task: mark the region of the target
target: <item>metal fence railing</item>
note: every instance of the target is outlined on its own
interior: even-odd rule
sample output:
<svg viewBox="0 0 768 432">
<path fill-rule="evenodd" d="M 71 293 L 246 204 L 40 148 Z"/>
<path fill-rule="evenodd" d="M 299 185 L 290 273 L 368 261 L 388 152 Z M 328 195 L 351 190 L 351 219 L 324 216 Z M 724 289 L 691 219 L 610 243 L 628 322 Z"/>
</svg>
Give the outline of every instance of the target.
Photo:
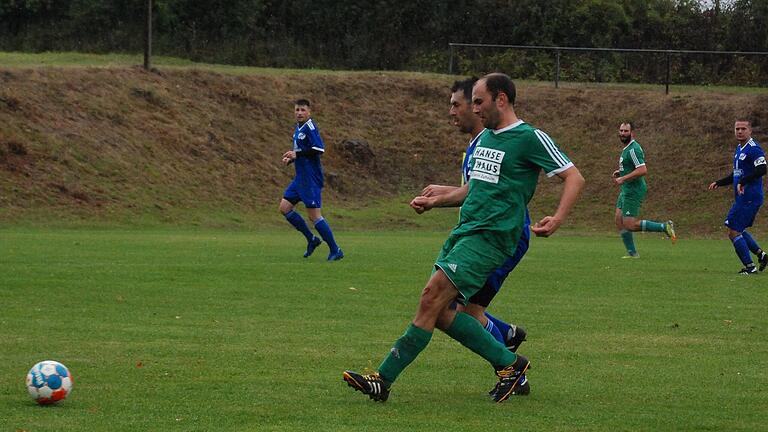
<svg viewBox="0 0 768 432">
<path fill-rule="evenodd" d="M 663 55 L 665 59 L 665 72 L 664 77 L 665 93 L 669 94 L 670 78 L 670 66 L 672 56 L 693 55 L 740 56 L 756 56 L 768 58 L 768 52 L 721 51 L 683 50 L 634 49 L 572 47 L 550 46 L 511 45 L 489 44 L 449 43 L 450 49 L 450 56 L 448 74 L 454 74 L 456 69 L 456 62 L 457 50 L 461 48 L 533 50 L 553 53 L 555 59 L 552 73 L 555 87 L 559 87 L 561 68 L 561 53 L 566 52 L 618 53 L 633 53 Z"/>
</svg>

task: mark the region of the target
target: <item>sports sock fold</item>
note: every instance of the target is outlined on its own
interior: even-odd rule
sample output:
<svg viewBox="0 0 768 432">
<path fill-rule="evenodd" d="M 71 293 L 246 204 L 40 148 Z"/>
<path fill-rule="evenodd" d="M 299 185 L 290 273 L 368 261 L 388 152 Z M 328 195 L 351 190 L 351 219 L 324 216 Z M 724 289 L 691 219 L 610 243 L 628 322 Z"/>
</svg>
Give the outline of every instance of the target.
<svg viewBox="0 0 768 432">
<path fill-rule="evenodd" d="M 754 266 L 754 264 L 751 257 L 749 248 L 746 241 L 741 234 L 732 239 L 733 245 L 737 255 L 745 267 Z"/>
<path fill-rule="evenodd" d="M 335 241 L 333 234 L 330 227 L 325 219 L 322 217 L 314 222 L 315 228 L 318 232 L 323 240 L 327 243 L 331 251 L 332 252 L 336 252 L 339 248 Z"/>
<path fill-rule="evenodd" d="M 379 375 L 389 384 L 393 383 L 399 375 L 419 354 L 429 343 L 433 333 L 420 328 L 411 323 L 401 337 L 396 340 L 390 351 L 378 368 Z"/>
<path fill-rule="evenodd" d="M 485 315 L 488 320 L 493 322 L 494 325 L 498 330 L 501 336 L 501 340 L 497 337 L 498 341 L 499 339 L 502 343 L 506 343 L 507 336 L 510 332 L 511 328 L 511 325 L 507 323 L 487 312 L 485 312 Z"/>
<path fill-rule="evenodd" d="M 304 235 L 308 242 L 311 241 L 314 235 L 309 228 L 302 216 L 292 209 L 291 211 L 285 214 L 284 216 L 288 222 Z"/>
<path fill-rule="evenodd" d="M 621 237 L 627 251 L 631 255 L 636 254 L 637 252 L 634 243 L 633 236 L 632 232 L 625 229 L 620 231 Z"/>
<path fill-rule="evenodd" d="M 666 224 L 664 223 L 647 220 L 641 220 L 641 230 L 647 232 L 665 232 L 666 228 Z"/>
<path fill-rule="evenodd" d="M 445 331 L 446 334 L 485 359 L 493 366 L 498 369 L 508 366 L 515 362 L 517 357 L 515 353 L 510 352 L 502 343 L 498 341 L 488 332 L 483 327 L 474 317 L 463 312 L 459 312 L 452 323 Z"/>
<path fill-rule="evenodd" d="M 754 239 L 747 231 L 743 231 L 741 234 L 744 239 L 745 240 L 748 247 L 751 252 L 759 257 L 759 253 L 761 252 L 761 248 L 760 247 Z"/>
</svg>

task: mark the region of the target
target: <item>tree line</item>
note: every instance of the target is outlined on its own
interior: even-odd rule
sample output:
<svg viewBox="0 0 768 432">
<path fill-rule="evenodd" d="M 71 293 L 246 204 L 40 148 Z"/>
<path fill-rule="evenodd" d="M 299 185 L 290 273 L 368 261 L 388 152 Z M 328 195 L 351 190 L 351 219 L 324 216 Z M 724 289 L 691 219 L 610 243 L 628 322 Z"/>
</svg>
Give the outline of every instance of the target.
<svg viewBox="0 0 768 432">
<path fill-rule="evenodd" d="M 154 54 L 182 57 L 197 61 L 271 67 L 395 70 L 447 71 L 450 52 L 448 42 L 495 44 L 732 51 L 768 51 L 768 0 L 547 0 L 376 0 L 362 1 L 314 0 L 154 0 Z M 0 51 L 30 51 L 141 52 L 147 0 L 0 0 Z M 673 80 L 680 82 L 703 83 L 743 82 L 760 85 L 768 82 L 768 62 L 765 57 L 698 56 L 675 57 Z M 656 81 L 660 72 L 657 59 L 631 55 L 599 54 L 566 56 L 562 59 L 563 79 Z M 551 78 L 552 53 L 524 51 L 460 50 L 455 60 L 463 74 L 498 69 L 530 78 Z"/>
</svg>

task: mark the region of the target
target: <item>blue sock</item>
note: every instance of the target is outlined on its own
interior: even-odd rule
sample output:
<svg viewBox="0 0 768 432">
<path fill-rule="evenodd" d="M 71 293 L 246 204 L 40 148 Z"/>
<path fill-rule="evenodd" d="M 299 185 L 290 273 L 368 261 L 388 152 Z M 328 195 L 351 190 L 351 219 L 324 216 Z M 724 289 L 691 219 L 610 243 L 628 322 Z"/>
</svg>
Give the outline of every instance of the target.
<svg viewBox="0 0 768 432">
<path fill-rule="evenodd" d="M 744 265 L 746 267 L 755 266 L 751 258 L 750 251 L 746 241 L 742 235 L 739 235 L 732 240 L 734 248 L 738 256 Z"/>
<path fill-rule="evenodd" d="M 493 335 L 496 340 L 503 344 L 504 344 L 504 338 L 502 334 L 498 328 L 494 325 L 493 321 L 489 319 L 486 324 L 485 329 Z"/>
<path fill-rule="evenodd" d="M 315 228 L 318 232 L 323 240 L 327 243 L 329 247 L 331 252 L 336 252 L 339 248 L 335 241 L 333 234 L 330 227 L 323 217 L 315 221 Z"/>
<path fill-rule="evenodd" d="M 305 236 L 308 242 L 312 240 L 314 237 L 313 233 L 310 230 L 304 219 L 299 214 L 292 210 L 284 215 L 288 222 L 296 228 L 300 232 Z"/>
<path fill-rule="evenodd" d="M 485 315 L 490 322 L 491 320 L 504 338 L 500 342 L 505 343 L 506 336 L 508 335 L 511 330 L 511 326 L 507 323 L 486 312 L 485 311 Z"/>
<path fill-rule="evenodd" d="M 761 248 L 753 238 L 747 231 L 743 231 L 742 236 L 746 242 L 747 245 L 750 251 L 756 255 L 761 251 Z"/>
</svg>

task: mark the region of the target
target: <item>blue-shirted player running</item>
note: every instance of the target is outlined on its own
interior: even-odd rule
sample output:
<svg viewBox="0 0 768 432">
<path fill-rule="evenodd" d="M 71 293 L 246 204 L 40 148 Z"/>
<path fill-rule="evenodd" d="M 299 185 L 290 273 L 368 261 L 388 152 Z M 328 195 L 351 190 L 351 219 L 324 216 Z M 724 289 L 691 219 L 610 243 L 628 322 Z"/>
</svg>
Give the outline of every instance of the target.
<svg viewBox="0 0 768 432">
<path fill-rule="evenodd" d="M 311 118 L 310 103 L 307 99 L 298 99 L 295 103 L 295 112 L 296 124 L 293 136 L 293 149 L 285 153 L 282 158 L 282 162 L 287 165 L 294 162 L 296 175 L 285 191 L 279 206 L 280 212 L 285 216 L 286 220 L 307 238 L 307 247 L 304 257 L 309 257 L 323 240 L 328 244 L 330 251 L 327 260 L 334 261 L 342 259 L 345 255 L 336 243 L 330 227 L 321 214 L 321 196 L 324 180 L 320 157 L 324 152 L 324 144 L 317 127 Z M 300 201 L 304 202 L 308 216 L 313 223 L 322 240 L 314 235 L 300 214 L 295 211 L 294 207 Z"/>
<path fill-rule="evenodd" d="M 456 303 L 458 310 L 471 314 L 498 340 L 514 353 L 526 337 L 526 331 L 521 327 L 507 323 L 495 317 L 486 311 L 491 301 L 498 292 L 505 279 L 521 260 L 528 250 L 530 237 L 530 217 L 526 210 L 525 221 L 520 240 L 513 256 L 509 258 L 489 276 L 484 286 L 477 294 L 470 298 L 467 306 Z M 484 128 L 479 117 L 473 113 L 471 105 L 472 89 L 478 78 L 475 77 L 455 82 L 451 89 L 451 107 L 449 112 L 459 130 L 473 136 L 466 150 L 462 164 L 462 185 L 469 181 L 471 170 L 468 161 L 473 153 L 479 137 Z M 422 192 L 422 196 L 435 196 L 449 192 L 458 188 L 453 186 L 437 185 L 428 185 Z M 514 394 L 523 395 L 529 394 L 530 388 L 527 379 L 523 377 L 524 382 Z"/>
<path fill-rule="evenodd" d="M 738 144 L 735 150 L 733 162 L 733 171 L 727 176 L 708 185 L 710 190 L 726 185 L 733 184 L 735 200 L 728 214 L 724 224 L 728 229 L 728 235 L 740 260 L 744 266 L 739 274 L 749 275 L 758 273 L 749 251 L 758 257 L 760 271 L 764 270 L 768 264 L 768 256 L 745 229 L 751 227 L 764 199 L 762 178 L 766 173 L 766 162 L 765 155 L 758 142 L 751 137 L 752 130 L 750 121 L 746 119 L 738 119 L 734 125 L 734 132 Z"/>
</svg>

